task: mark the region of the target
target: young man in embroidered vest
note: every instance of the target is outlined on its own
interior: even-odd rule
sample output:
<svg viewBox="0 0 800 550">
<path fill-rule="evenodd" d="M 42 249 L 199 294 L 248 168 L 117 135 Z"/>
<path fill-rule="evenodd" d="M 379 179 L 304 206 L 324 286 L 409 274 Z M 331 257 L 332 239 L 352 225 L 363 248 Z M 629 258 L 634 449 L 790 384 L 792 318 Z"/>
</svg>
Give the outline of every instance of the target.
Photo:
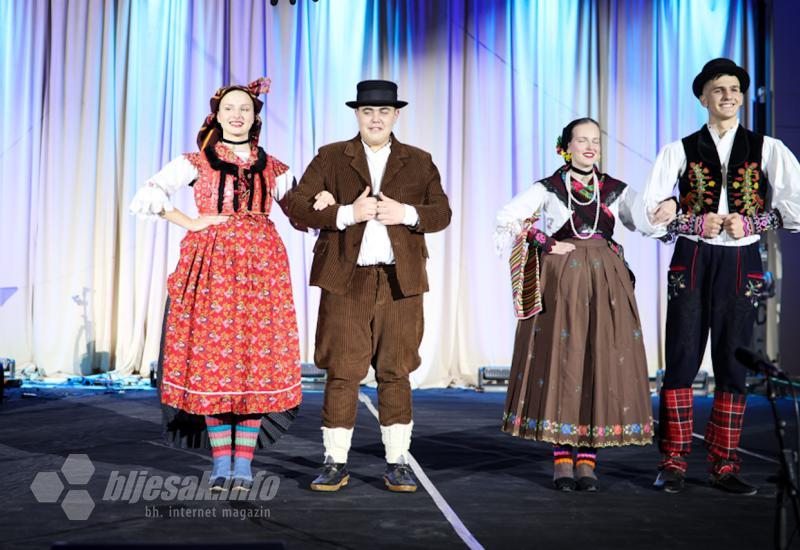
<svg viewBox="0 0 800 550">
<path fill-rule="evenodd" d="M 713 486 L 735 494 L 753 494 L 758 490 L 739 477 L 740 461 L 737 455 L 745 408 L 745 366 L 734 357 L 736 348 L 750 345 L 758 296 L 764 283 L 759 247 L 760 233 L 782 227 L 800 231 L 800 166 L 794 155 L 778 140 L 753 133 L 741 126 L 737 116 L 750 82 L 748 73 L 729 59 L 720 58 L 709 61 L 693 81 L 693 93 L 708 111 L 708 122 L 701 130 L 662 148 L 634 209 L 636 224 L 643 233 L 662 238 L 677 237 L 668 275 L 668 300 L 666 334 L 666 370 L 660 398 L 659 445 L 662 457 L 655 486 L 673 494 L 683 490 L 693 430 L 692 383 L 699 369 L 710 334 L 715 390 L 712 412 L 704 433 Z M 671 197 L 677 181 L 678 197 Z"/>
<path fill-rule="evenodd" d="M 290 198 L 289 216 L 319 230 L 309 282 L 322 288 L 316 335 L 315 363 L 328 372 L 322 413 L 325 460 L 322 473 L 310 484 L 314 491 L 336 491 L 348 482 L 347 458 L 356 417 L 359 387 L 371 364 L 375 369 L 378 386 L 379 418 L 387 460 L 384 482 L 391 491 L 414 492 L 417 484 L 407 462 L 413 422 L 409 374 L 421 364 L 418 350 L 423 332 L 423 294 L 427 289 L 425 233 L 440 231 L 449 225 L 451 215 L 448 200 L 441 187 L 439 173 L 428 153 L 398 141 L 391 131 L 405 102 L 397 100 L 397 85 L 389 81 L 371 80 L 358 83 L 356 101 L 346 102 L 355 112 L 360 134 L 350 140 L 323 146 L 310 164 Z M 325 200 L 325 190 L 332 194 L 335 202 Z"/>
</svg>

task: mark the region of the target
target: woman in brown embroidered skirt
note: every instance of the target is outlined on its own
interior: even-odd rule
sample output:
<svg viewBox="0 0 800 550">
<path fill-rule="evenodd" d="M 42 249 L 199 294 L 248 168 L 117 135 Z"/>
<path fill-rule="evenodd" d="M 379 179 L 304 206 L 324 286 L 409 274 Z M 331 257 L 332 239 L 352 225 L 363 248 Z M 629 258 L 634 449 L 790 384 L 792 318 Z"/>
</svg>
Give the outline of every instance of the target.
<svg viewBox="0 0 800 550">
<path fill-rule="evenodd" d="M 496 236 L 499 245 L 516 239 L 511 261 L 518 318 L 510 378 L 502 429 L 513 436 L 553 443 L 555 486 L 561 490 L 597 490 L 596 453 L 599 447 L 652 443 L 652 411 L 646 362 L 632 276 L 623 259 L 622 249 L 612 239 L 616 217 L 633 230 L 629 207 L 634 197 L 626 184 L 598 171 L 595 166 L 600 152 L 600 126 L 591 119 L 578 119 L 565 127 L 557 148 L 568 162 L 550 177 L 535 183 L 500 211 Z M 532 227 L 537 217 L 542 219 L 544 231 Z"/>
</svg>

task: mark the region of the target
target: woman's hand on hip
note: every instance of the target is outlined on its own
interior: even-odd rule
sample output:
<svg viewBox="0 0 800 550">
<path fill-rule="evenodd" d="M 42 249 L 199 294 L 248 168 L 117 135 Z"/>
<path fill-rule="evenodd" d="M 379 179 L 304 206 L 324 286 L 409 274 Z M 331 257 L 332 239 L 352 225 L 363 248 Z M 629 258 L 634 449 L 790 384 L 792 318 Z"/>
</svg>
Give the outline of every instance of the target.
<svg viewBox="0 0 800 550">
<path fill-rule="evenodd" d="M 192 220 L 190 227 L 186 228 L 190 231 L 195 232 L 203 230 L 211 226 L 223 224 L 228 220 L 229 216 L 221 215 L 202 215 Z"/>
<path fill-rule="evenodd" d="M 550 254 L 563 255 L 567 254 L 575 250 L 575 244 L 559 241 L 557 241 L 553 244 L 548 253 Z"/>
</svg>

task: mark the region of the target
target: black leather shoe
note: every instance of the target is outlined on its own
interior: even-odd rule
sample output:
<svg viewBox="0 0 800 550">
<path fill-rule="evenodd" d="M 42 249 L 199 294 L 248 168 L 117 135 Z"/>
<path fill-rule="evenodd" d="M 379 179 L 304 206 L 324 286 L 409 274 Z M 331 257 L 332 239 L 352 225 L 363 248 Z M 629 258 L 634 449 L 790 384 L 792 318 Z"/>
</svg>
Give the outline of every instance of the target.
<svg viewBox="0 0 800 550">
<path fill-rule="evenodd" d="M 573 492 L 576 488 L 576 480 L 572 477 L 562 477 L 560 478 L 556 478 L 553 482 L 556 489 L 563 492 Z"/>
<path fill-rule="evenodd" d="M 312 490 L 318 491 L 329 492 L 337 491 L 349 483 L 349 473 L 345 463 L 335 463 L 331 457 L 327 457 L 322 467 L 322 473 L 313 480 L 310 486 Z"/>
<path fill-rule="evenodd" d="M 716 474 L 712 473 L 709 478 L 709 480 L 712 486 L 728 493 L 743 495 L 752 495 L 756 494 L 758 490 L 757 487 L 750 485 L 733 473 Z"/>
<path fill-rule="evenodd" d="M 668 468 L 660 471 L 654 483 L 654 487 L 668 493 L 674 494 L 679 493 L 685 488 L 685 475 L 682 471 L 672 468 Z"/>
<path fill-rule="evenodd" d="M 598 490 L 598 480 L 595 478 L 586 476 L 581 478 L 577 479 L 576 483 L 576 487 L 578 491 L 595 492 Z"/>
<path fill-rule="evenodd" d="M 395 464 L 387 463 L 386 469 L 383 478 L 386 486 L 390 491 L 397 492 L 415 492 L 417 489 L 417 482 L 414 476 L 411 468 L 401 456 L 400 461 Z"/>
</svg>

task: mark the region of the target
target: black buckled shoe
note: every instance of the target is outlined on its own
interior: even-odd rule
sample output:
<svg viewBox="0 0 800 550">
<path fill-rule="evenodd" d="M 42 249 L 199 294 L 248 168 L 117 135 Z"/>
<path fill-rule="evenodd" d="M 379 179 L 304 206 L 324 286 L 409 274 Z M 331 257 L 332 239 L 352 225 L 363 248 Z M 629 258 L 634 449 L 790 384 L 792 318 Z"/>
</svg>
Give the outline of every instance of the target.
<svg viewBox="0 0 800 550">
<path fill-rule="evenodd" d="M 390 491 L 397 492 L 415 492 L 417 489 L 417 481 L 414 476 L 411 467 L 405 462 L 404 458 L 401 457 L 399 462 L 395 464 L 387 463 L 386 469 L 383 478 L 386 486 Z"/>
<path fill-rule="evenodd" d="M 559 478 L 555 478 L 553 482 L 556 490 L 564 492 L 570 492 L 575 491 L 577 486 L 574 477 L 561 477 Z"/>
<path fill-rule="evenodd" d="M 741 495 L 754 495 L 758 491 L 757 487 L 750 485 L 732 472 L 719 474 L 713 473 L 709 476 L 709 481 L 712 486 L 726 492 Z"/>
<path fill-rule="evenodd" d="M 658 489 L 668 493 L 674 494 L 679 493 L 685 488 L 685 475 L 683 471 L 673 468 L 666 468 L 660 471 L 653 485 Z"/>
<path fill-rule="evenodd" d="M 311 489 L 315 491 L 332 492 L 337 491 L 349 483 L 349 473 L 345 463 L 335 463 L 332 458 L 328 456 L 322 466 L 322 473 L 314 479 L 310 485 Z"/>
<path fill-rule="evenodd" d="M 598 488 L 598 482 L 597 478 L 586 476 L 577 479 L 576 484 L 576 488 L 578 491 L 593 492 L 597 492 Z"/>
</svg>

